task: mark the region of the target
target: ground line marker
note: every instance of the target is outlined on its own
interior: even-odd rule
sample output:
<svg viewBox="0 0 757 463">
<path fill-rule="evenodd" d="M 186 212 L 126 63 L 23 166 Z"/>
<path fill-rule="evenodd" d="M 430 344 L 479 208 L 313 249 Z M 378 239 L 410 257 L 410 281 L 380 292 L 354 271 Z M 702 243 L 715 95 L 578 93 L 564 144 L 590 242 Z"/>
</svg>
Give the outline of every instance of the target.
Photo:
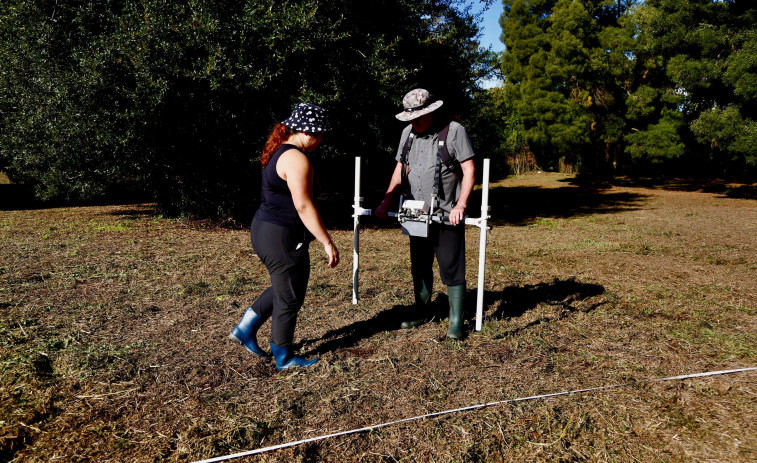
<svg viewBox="0 0 757 463">
<path fill-rule="evenodd" d="M 352 434 L 364 432 L 392 425 L 455 413 L 509 403 L 555 397 L 559 396 L 618 388 L 635 384 L 654 382 L 661 382 L 694 378 L 730 374 L 757 370 L 757 366 L 738 369 L 715 371 L 682 375 L 663 378 L 651 379 L 613 385 L 588 388 L 505 400 L 474 405 L 460 408 L 441 411 L 359 428 L 276 445 L 219 457 L 195 461 L 194 463 L 214 463 L 268 452 L 311 442 Z"/>
</svg>

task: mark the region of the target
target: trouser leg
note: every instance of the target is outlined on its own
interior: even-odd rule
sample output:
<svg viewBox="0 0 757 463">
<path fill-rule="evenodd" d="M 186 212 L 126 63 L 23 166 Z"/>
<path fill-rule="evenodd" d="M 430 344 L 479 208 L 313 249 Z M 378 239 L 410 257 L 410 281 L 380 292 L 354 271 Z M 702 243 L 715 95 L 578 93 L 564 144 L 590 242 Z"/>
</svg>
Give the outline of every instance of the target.
<svg viewBox="0 0 757 463">
<path fill-rule="evenodd" d="M 422 324 L 427 320 L 428 316 L 426 307 L 430 301 L 433 287 L 433 257 L 434 259 L 433 246 L 429 239 L 410 236 L 411 273 L 413 281 L 414 297 L 414 307 L 408 315 L 406 320 L 402 322 L 401 328 L 411 328 Z"/>
<path fill-rule="evenodd" d="M 272 343 L 281 347 L 287 347 L 292 344 L 297 315 L 304 301 L 310 270 L 308 243 L 304 239 L 304 232 L 255 219 L 251 228 L 251 236 L 253 248 L 267 269 L 271 279 L 271 287 L 264 291 L 253 306 L 253 310 L 262 316 L 271 316 Z"/>
<path fill-rule="evenodd" d="M 464 224 L 454 226 L 438 226 L 438 239 L 434 244 L 434 251 L 440 270 L 440 275 L 443 283 L 448 286 L 457 286 L 466 284 L 465 275 L 466 268 L 465 255 L 465 233 Z"/>
<path fill-rule="evenodd" d="M 274 293 L 271 331 L 272 329 L 271 339 L 274 344 L 280 347 L 289 347 L 293 341 L 297 315 L 304 302 L 309 275 L 309 259 L 300 259 L 293 268 L 286 272 L 271 274 L 272 286 Z"/>
<path fill-rule="evenodd" d="M 415 301 L 416 306 L 420 308 L 429 303 L 433 286 L 433 269 L 434 249 L 433 244 L 429 238 L 410 237 L 411 274 L 412 274 Z"/>
<path fill-rule="evenodd" d="M 273 286 L 270 286 L 258 297 L 251 307 L 252 307 L 253 311 L 265 319 L 270 318 L 273 312 L 273 308 L 274 298 L 275 294 Z"/>
</svg>

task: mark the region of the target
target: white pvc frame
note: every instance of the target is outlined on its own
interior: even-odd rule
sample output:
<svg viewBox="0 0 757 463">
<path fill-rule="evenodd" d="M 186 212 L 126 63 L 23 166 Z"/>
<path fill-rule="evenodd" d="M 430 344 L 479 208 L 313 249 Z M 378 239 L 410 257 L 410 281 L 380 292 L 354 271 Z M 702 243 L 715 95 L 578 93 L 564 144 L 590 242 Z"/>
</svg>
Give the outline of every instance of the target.
<svg viewBox="0 0 757 463">
<path fill-rule="evenodd" d="M 483 164 L 483 182 L 481 206 L 481 216 L 477 218 L 465 218 L 465 224 L 475 226 L 480 229 L 479 240 L 478 271 L 478 277 L 475 331 L 481 331 L 482 327 L 485 271 L 485 251 L 487 243 L 488 220 L 490 208 L 488 203 L 489 195 L 489 181 L 490 159 L 485 158 Z M 359 244 L 360 216 L 367 215 L 372 215 L 373 210 L 362 208 L 361 204 L 363 199 L 360 195 L 361 163 L 361 157 L 355 157 L 355 182 L 353 212 L 353 287 L 352 300 L 353 304 L 358 304 L 359 282 Z M 393 213 L 388 214 L 392 216 L 397 216 Z"/>
</svg>

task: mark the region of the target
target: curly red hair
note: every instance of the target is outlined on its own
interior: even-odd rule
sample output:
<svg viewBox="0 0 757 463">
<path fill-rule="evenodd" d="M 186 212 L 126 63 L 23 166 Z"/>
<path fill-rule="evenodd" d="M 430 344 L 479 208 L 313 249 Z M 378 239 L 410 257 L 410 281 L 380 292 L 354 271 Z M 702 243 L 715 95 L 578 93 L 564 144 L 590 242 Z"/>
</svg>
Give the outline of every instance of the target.
<svg viewBox="0 0 757 463">
<path fill-rule="evenodd" d="M 272 156 L 285 141 L 294 133 L 288 127 L 281 123 L 276 123 L 272 129 L 266 142 L 261 157 L 261 168 L 265 168 Z"/>
</svg>

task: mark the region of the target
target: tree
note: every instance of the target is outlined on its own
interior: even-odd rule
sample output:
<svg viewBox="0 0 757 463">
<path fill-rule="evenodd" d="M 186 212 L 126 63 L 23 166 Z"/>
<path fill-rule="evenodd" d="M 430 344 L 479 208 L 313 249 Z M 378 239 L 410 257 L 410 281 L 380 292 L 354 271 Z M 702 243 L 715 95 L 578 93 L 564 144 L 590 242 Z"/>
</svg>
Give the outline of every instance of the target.
<svg viewBox="0 0 757 463">
<path fill-rule="evenodd" d="M 634 17 L 638 25 L 637 65 L 638 86 L 631 96 L 629 106 L 634 109 L 629 118 L 634 132 L 629 137 L 627 151 L 636 158 L 651 161 L 678 159 L 709 174 L 718 173 L 741 175 L 750 171 L 754 173 L 757 166 L 757 56 L 757 6 L 745 1 L 675 0 L 647 0 Z"/>
<path fill-rule="evenodd" d="M 483 152 L 492 162 L 492 176 L 505 176 L 511 173 L 520 174 L 537 168 L 535 159 L 527 144 L 523 131 L 520 117 L 506 101 L 503 88 L 493 88 L 486 91 L 475 93 L 473 106 L 478 109 L 468 120 L 473 130 L 469 130 L 472 143 L 478 152 Z"/>
<path fill-rule="evenodd" d="M 271 123 L 284 119 L 298 100 L 321 104 L 330 110 L 335 129 L 321 154 L 327 167 L 323 173 L 341 180 L 327 185 L 343 185 L 344 174 L 351 176 L 351 164 L 343 159 L 359 154 L 373 161 L 393 151 L 399 129 L 393 118 L 403 94 L 420 85 L 436 92 L 459 114 L 470 110 L 478 79 L 486 72 L 486 54 L 477 48 L 475 20 L 459 0 L 379 0 L 374 2 L 306 0 L 282 2 L 270 0 L 189 0 L 181 3 L 164 0 L 71 0 L 59 2 L 8 0 L 0 6 L 0 165 L 14 179 L 35 188 L 39 198 L 88 199 L 123 190 L 127 185 L 150 192 L 168 212 L 243 217 L 250 213 L 258 176 L 255 160 Z"/>
<path fill-rule="evenodd" d="M 103 50 L 101 41 L 88 31 L 105 27 L 108 20 L 96 5 L 85 4 L 77 7 L 78 13 L 71 7 L 52 8 L 48 2 L 41 2 L 39 7 L 24 1 L 8 1 L 0 9 L 0 109 L 0 168 L 7 171 L 14 180 L 35 187 L 38 196 L 43 199 L 60 198 L 68 199 L 97 197 L 134 175 L 130 155 L 135 148 L 121 117 L 128 113 L 128 108 L 116 109 L 123 101 L 117 91 L 110 92 L 101 86 L 109 70 L 117 80 L 110 86 L 115 90 L 123 83 L 116 69 L 92 69 Z M 93 43 L 75 49 L 71 46 L 75 40 Z"/>
<path fill-rule="evenodd" d="M 500 21 L 506 50 L 502 58 L 502 70 L 506 77 L 505 86 L 507 99 L 514 107 L 523 121 L 527 141 L 544 167 L 554 167 L 561 157 L 578 163 L 582 174 L 591 177 L 605 179 L 611 176 L 619 153 L 624 132 L 625 92 L 632 67 L 632 38 L 625 24 L 627 14 L 637 3 L 633 0 L 604 1 L 600 0 L 503 0 L 505 8 Z"/>
</svg>

